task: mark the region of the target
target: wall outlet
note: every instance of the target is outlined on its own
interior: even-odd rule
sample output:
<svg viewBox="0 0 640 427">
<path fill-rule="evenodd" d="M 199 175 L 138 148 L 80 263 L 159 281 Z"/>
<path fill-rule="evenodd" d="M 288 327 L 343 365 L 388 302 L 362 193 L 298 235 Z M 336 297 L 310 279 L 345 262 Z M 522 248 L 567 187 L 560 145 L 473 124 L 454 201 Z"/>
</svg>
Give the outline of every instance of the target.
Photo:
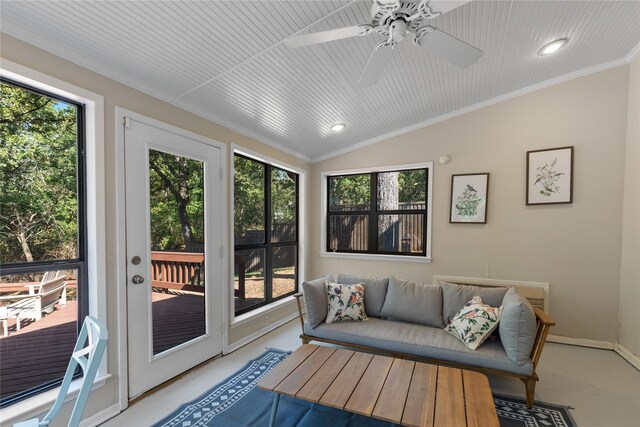
<svg viewBox="0 0 640 427">
<path fill-rule="evenodd" d="M 265 316 L 264 319 L 264 324 L 266 327 L 269 323 L 269 316 Z"/>
</svg>

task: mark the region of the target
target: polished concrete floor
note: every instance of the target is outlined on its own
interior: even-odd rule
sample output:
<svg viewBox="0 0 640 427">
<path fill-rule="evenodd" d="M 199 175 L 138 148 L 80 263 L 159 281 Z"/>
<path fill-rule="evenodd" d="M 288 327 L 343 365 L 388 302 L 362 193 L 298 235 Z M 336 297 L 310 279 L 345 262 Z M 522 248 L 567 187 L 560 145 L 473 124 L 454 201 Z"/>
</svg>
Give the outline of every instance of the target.
<svg viewBox="0 0 640 427">
<path fill-rule="evenodd" d="M 613 351 L 595 349 L 551 343 L 547 342 L 538 369 L 540 379 L 536 391 L 536 400 L 573 407 L 571 413 L 579 427 L 640 427 L 640 372 Z M 248 360 L 257 356 L 267 348 L 292 350 L 300 346 L 298 321 L 292 321 L 229 355 L 213 361 L 181 379 L 138 402 L 116 417 L 104 423 L 104 427 L 135 426 L 149 426 L 170 413 L 182 403 L 196 397 L 243 366 Z M 524 397 L 524 385 L 517 379 L 496 377 L 490 379 L 493 392 L 501 394 Z"/>
</svg>

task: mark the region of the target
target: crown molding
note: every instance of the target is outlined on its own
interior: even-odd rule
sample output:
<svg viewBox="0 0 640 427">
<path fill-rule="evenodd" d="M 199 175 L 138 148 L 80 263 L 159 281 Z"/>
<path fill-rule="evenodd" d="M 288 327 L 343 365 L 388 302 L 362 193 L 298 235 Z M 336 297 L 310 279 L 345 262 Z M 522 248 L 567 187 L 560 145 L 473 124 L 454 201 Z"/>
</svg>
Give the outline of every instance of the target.
<svg viewBox="0 0 640 427">
<path fill-rule="evenodd" d="M 625 58 L 628 63 L 632 63 L 640 54 L 640 43 L 638 43 L 629 53 Z"/>
</svg>

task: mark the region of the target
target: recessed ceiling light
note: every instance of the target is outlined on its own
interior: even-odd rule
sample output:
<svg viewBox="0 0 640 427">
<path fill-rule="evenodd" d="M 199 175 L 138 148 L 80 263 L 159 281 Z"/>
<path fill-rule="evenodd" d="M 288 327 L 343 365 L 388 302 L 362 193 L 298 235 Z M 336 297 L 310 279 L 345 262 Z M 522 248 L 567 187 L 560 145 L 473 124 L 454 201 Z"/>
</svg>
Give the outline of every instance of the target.
<svg viewBox="0 0 640 427">
<path fill-rule="evenodd" d="M 334 132 L 339 132 L 345 129 L 346 128 L 346 124 L 344 123 L 336 123 L 330 127 L 330 130 Z"/>
<path fill-rule="evenodd" d="M 568 40 L 566 39 L 558 39 L 544 46 L 538 51 L 538 55 L 543 56 L 548 55 L 554 53 L 567 44 Z"/>
</svg>

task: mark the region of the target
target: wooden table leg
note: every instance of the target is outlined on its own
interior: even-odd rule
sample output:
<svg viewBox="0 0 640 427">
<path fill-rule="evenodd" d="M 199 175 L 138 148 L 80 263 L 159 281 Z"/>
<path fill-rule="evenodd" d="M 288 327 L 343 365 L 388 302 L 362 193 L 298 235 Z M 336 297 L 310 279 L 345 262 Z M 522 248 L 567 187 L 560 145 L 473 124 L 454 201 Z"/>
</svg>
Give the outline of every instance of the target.
<svg viewBox="0 0 640 427">
<path fill-rule="evenodd" d="M 276 415 L 280 397 L 280 393 L 274 393 L 271 415 L 269 425 L 269 427 L 273 427 L 275 424 Z"/>
<path fill-rule="evenodd" d="M 9 335 L 8 330 L 8 319 L 3 319 L 1 320 L 3 328 L 4 336 L 8 336 Z"/>
</svg>

